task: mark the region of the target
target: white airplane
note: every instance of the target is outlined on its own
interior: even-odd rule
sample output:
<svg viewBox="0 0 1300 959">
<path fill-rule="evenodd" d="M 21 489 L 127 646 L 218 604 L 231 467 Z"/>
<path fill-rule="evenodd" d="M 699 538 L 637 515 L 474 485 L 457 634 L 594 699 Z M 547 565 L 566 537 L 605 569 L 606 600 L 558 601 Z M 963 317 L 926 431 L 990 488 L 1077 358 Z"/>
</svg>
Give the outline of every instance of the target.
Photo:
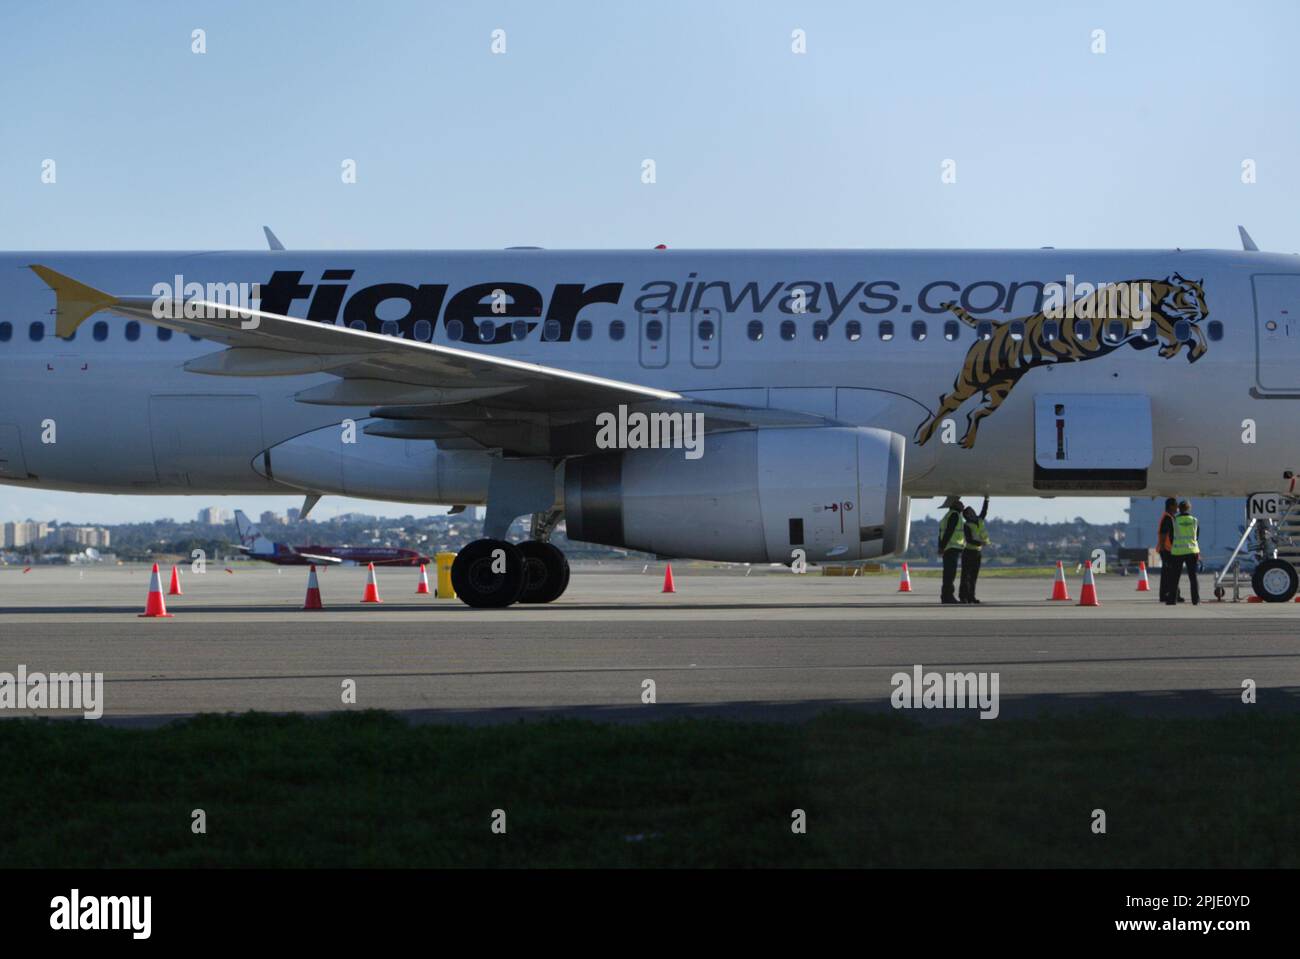
<svg viewBox="0 0 1300 959">
<path fill-rule="evenodd" d="M 457 592 L 471 607 L 552 601 L 568 583 L 568 563 L 547 538 L 563 517 L 569 538 L 672 556 L 755 563 L 854 561 L 906 550 L 910 498 L 951 494 L 1236 496 L 1279 488 L 1283 472 L 1300 466 L 1300 260 L 1257 251 L 1242 230 L 1245 251 L 738 251 L 551 252 L 529 248 L 482 252 L 189 252 L 0 254 L 0 482 L 45 488 L 135 494 L 334 494 L 404 502 L 487 505 L 483 536 L 459 553 L 452 575 Z M 503 540 L 511 521 L 531 514 L 533 539 L 515 547 Z M 1285 563 L 1274 594 L 1295 593 L 1295 571 Z"/>
</svg>

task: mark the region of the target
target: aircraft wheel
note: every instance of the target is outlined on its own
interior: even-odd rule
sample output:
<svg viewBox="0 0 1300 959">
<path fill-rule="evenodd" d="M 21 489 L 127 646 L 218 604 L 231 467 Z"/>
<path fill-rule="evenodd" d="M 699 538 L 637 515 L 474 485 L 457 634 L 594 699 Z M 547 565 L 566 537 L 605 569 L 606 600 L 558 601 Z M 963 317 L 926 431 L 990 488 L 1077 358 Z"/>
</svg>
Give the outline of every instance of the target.
<svg viewBox="0 0 1300 959">
<path fill-rule="evenodd" d="M 457 554 L 451 569 L 452 584 L 457 596 L 467 605 L 477 608 L 504 608 L 518 601 L 524 588 L 526 565 L 523 554 L 518 546 L 502 540 L 480 539 L 470 543 Z"/>
<path fill-rule="evenodd" d="M 1294 566 L 1287 560 L 1272 558 L 1259 563 L 1252 576 L 1252 586 L 1256 595 L 1265 602 L 1289 602 L 1294 596 L 1300 583 L 1300 579 Z"/>
<path fill-rule="evenodd" d="M 563 594 L 569 582 L 570 570 L 567 559 L 561 550 L 549 543 L 533 540 L 520 544 L 519 548 L 523 555 L 526 569 L 525 584 L 518 601 L 524 603 L 550 603 Z"/>
</svg>

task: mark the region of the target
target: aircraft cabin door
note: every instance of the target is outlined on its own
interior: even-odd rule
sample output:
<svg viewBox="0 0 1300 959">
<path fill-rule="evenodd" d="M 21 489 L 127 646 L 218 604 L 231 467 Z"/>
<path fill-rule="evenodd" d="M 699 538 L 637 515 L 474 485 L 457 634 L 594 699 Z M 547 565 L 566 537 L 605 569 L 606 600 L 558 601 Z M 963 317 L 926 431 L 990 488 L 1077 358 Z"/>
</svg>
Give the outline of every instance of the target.
<svg viewBox="0 0 1300 959">
<path fill-rule="evenodd" d="M 1258 274 L 1253 279 L 1257 326 L 1257 379 L 1262 390 L 1295 392 L 1300 389 L 1300 275 L 1276 274 Z"/>
<path fill-rule="evenodd" d="M 719 365 L 721 350 L 721 322 L 720 311 L 715 308 L 708 308 L 691 311 L 691 364 L 698 368 L 715 368 Z"/>
<path fill-rule="evenodd" d="M 639 315 L 639 357 L 641 365 L 646 368 L 655 369 L 663 368 L 667 365 L 669 358 L 669 313 L 665 310 L 642 311 Z"/>
</svg>

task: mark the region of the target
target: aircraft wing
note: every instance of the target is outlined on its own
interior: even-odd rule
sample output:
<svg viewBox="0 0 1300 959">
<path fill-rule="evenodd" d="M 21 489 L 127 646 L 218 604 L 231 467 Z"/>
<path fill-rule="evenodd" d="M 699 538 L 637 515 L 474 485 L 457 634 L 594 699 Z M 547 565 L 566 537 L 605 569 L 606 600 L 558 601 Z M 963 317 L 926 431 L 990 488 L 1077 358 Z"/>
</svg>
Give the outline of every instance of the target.
<svg viewBox="0 0 1300 959">
<path fill-rule="evenodd" d="M 337 557 L 306 553 L 295 550 L 294 555 L 315 563 L 322 565 L 338 565 L 343 563 L 342 559 Z"/>
<path fill-rule="evenodd" d="M 369 407 L 377 419 L 365 427 L 370 434 L 411 439 L 434 439 L 447 448 L 498 448 L 522 455 L 566 455 L 593 449 L 595 414 L 622 405 L 644 412 L 704 413 L 706 431 L 761 425 L 816 425 L 826 420 L 805 414 L 700 402 L 674 392 L 493 355 L 227 305 L 196 300 L 172 302 L 162 311 L 157 296 L 118 296 L 100 291 L 42 265 L 30 268 L 56 292 L 56 333 L 68 338 L 90 315 L 103 310 L 227 345 L 226 349 L 189 360 L 184 368 L 199 374 L 244 377 L 331 374 L 336 380 L 299 392 L 294 399 L 308 404 Z"/>
</svg>

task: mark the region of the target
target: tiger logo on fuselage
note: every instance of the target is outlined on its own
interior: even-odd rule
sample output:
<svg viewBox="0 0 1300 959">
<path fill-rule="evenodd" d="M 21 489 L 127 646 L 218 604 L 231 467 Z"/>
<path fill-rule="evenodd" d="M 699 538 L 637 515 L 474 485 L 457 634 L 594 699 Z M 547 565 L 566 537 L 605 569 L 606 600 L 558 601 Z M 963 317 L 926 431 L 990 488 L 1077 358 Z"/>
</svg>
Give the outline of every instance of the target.
<svg viewBox="0 0 1300 959">
<path fill-rule="evenodd" d="M 925 445 L 944 418 L 958 410 L 969 398 L 982 393 L 982 405 L 967 415 L 967 429 L 959 444 L 968 449 L 974 445 L 980 421 L 997 410 L 1020 379 L 1032 369 L 1052 364 L 1084 361 L 1101 357 L 1126 344 L 1144 350 L 1161 343 L 1158 354 L 1166 360 L 1175 356 L 1189 343 L 1188 362 L 1196 362 L 1208 349 L 1200 324 L 1209 314 L 1201 281 L 1188 280 L 1176 273 L 1163 280 L 1139 280 L 1102 287 L 1072 304 L 1068 318 L 1049 316 L 1045 310 L 1027 318 L 998 321 L 977 318 L 953 302 L 941 305 L 983 334 L 970 348 L 952 389 L 940 397 L 939 408 L 916 429 L 915 442 Z M 1149 302 L 1144 310 L 1134 310 L 1127 294 L 1116 297 L 1115 292 L 1139 288 L 1149 289 Z"/>
</svg>

